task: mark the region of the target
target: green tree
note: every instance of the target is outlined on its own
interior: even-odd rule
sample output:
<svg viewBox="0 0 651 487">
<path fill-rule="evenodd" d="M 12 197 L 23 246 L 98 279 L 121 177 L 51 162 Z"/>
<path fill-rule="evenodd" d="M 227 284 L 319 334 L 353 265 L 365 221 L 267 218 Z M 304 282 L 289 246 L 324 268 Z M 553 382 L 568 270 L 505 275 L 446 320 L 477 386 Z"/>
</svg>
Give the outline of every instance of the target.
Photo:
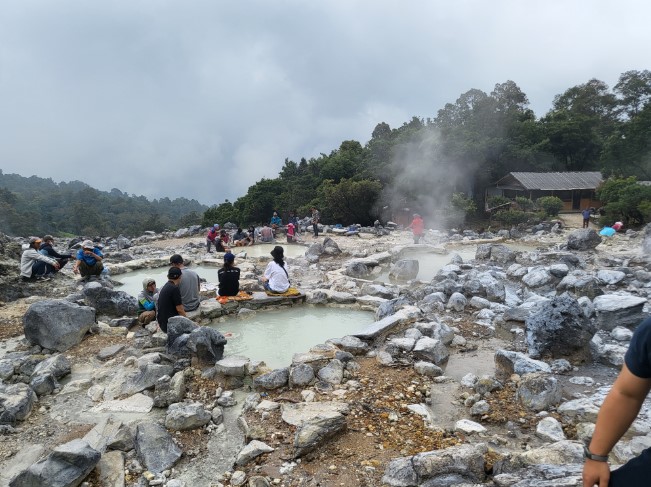
<svg viewBox="0 0 651 487">
<path fill-rule="evenodd" d="M 536 199 L 536 205 L 545 212 L 547 216 L 557 216 L 563 207 L 563 201 L 559 198 L 555 196 L 547 196 Z"/>
<path fill-rule="evenodd" d="M 372 224 L 377 216 L 374 212 L 375 202 L 381 192 L 381 184 L 377 181 L 367 180 L 355 181 L 348 179 L 343 179 L 338 183 L 326 179 L 321 185 L 319 189 L 320 198 L 323 203 L 320 208 L 325 219 L 330 222 L 340 223 L 344 225 L 355 223 L 366 225 Z"/>
<path fill-rule="evenodd" d="M 651 186 L 642 185 L 638 183 L 636 177 L 630 177 L 626 178 L 610 178 L 603 183 L 597 190 L 596 195 L 599 200 L 604 204 L 602 208 L 606 214 L 602 217 L 602 222 L 606 224 L 612 224 L 616 221 L 622 221 L 626 226 L 635 225 L 641 225 L 651 221 L 651 214 L 648 213 L 651 208 Z"/>
</svg>

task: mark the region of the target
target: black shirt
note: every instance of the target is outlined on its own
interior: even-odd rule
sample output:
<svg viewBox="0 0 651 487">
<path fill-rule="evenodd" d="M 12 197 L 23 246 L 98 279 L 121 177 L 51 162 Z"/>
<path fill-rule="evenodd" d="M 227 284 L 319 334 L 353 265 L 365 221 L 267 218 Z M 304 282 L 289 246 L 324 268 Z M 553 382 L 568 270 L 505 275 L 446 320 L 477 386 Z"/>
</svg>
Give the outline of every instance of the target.
<svg viewBox="0 0 651 487">
<path fill-rule="evenodd" d="M 238 294 L 239 290 L 240 269 L 237 267 L 226 268 L 224 267 L 218 270 L 218 277 L 219 283 L 218 294 L 221 296 L 234 296 Z"/>
<path fill-rule="evenodd" d="M 636 376 L 642 378 L 651 378 L 651 317 L 646 319 L 636 328 L 625 356 L 625 362 L 629 370 Z"/>
<path fill-rule="evenodd" d="M 164 332 L 167 332 L 167 325 L 169 318 L 180 315 L 175 307 L 182 304 L 181 294 L 179 287 L 169 280 L 160 291 L 159 296 L 157 310 L 157 320 L 160 327 Z"/>
</svg>

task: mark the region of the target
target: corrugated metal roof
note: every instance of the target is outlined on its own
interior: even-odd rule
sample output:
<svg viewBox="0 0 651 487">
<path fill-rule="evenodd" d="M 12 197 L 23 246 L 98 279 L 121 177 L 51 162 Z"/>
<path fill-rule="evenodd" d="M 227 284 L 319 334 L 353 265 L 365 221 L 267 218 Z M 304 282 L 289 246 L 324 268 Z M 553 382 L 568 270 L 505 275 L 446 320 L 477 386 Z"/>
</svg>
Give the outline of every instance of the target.
<svg viewBox="0 0 651 487">
<path fill-rule="evenodd" d="M 532 190 L 564 190 L 587 189 L 596 189 L 603 180 L 602 176 L 600 172 L 546 172 L 542 173 L 530 172 L 511 172 L 510 175 L 518 181 L 525 189 Z"/>
</svg>

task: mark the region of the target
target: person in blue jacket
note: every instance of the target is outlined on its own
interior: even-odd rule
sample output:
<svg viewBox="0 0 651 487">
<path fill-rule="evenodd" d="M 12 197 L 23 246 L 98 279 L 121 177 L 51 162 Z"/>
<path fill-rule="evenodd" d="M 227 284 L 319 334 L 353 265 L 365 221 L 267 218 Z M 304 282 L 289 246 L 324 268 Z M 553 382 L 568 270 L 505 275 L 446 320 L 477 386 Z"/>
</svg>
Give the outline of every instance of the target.
<svg viewBox="0 0 651 487">
<path fill-rule="evenodd" d="M 76 260 L 72 271 L 76 274 L 81 274 L 82 280 L 88 280 L 91 276 L 95 276 L 99 277 L 104 269 L 103 264 L 103 254 L 99 248 L 90 240 L 84 240 L 81 247 L 76 254 Z"/>
<path fill-rule="evenodd" d="M 156 281 L 152 278 L 145 278 L 142 282 L 143 289 L 138 296 L 138 305 L 139 311 L 138 320 L 140 324 L 144 326 L 148 324 L 156 318 L 156 302 L 158 298 L 158 293 L 159 291 L 156 287 Z"/>
</svg>

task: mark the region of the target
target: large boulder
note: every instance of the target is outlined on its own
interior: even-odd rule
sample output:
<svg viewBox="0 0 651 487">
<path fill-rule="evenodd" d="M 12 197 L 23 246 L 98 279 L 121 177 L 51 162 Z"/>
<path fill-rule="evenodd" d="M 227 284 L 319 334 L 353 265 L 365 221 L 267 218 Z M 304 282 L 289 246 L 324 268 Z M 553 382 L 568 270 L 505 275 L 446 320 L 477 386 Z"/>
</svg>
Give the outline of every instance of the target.
<svg viewBox="0 0 651 487">
<path fill-rule="evenodd" d="M 0 382 L 0 424 L 6 424 L 13 425 L 18 421 L 23 421 L 29 416 L 37 400 L 35 392 L 26 384 L 20 383 L 9 385 Z"/>
<path fill-rule="evenodd" d="M 96 309 L 98 313 L 113 316 L 135 315 L 138 310 L 138 304 L 136 298 L 123 291 L 117 291 L 104 286 L 98 282 L 90 282 L 84 287 L 83 292 L 86 302 Z"/>
<path fill-rule="evenodd" d="M 572 356 L 578 358 L 586 358 L 589 353 L 589 344 L 596 330 L 583 314 L 578 302 L 571 296 L 566 294 L 553 298 L 539 307 L 538 312 L 528 317 L 525 322 L 526 330 L 526 341 L 529 355 L 535 358 L 545 355 L 550 355 L 555 358 L 561 358 Z"/>
<path fill-rule="evenodd" d="M 26 470 L 22 472 L 9 483 L 10 487 L 50 486 L 54 487 L 63 486 L 78 486 L 83 480 L 95 467 L 99 461 L 101 456 L 100 452 L 92 448 L 84 440 L 76 439 L 68 443 L 60 445 L 54 449 L 52 453 L 42 460 L 32 465 Z"/>
<path fill-rule="evenodd" d="M 341 251 L 338 245 L 333 239 L 329 237 L 325 237 L 325 238 L 323 242 L 324 253 L 328 255 L 336 255 L 341 254 Z"/>
<path fill-rule="evenodd" d="M 594 229 L 582 229 L 573 231 L 568 237 L 567 245 L 568 249 L 584 251 L 585 250 L 592 250 L 601 243 L 602 239 Z"/>
<path fill-rule="evenodd" d="M 81 342 L 83 338 L 95 322 L 95 311 L 92 307 L 82 306 L 63 300 L 45 300 L 33 304 L 29 307 L 23 318 L 25 336 L 29 342 L 40 345 L 41 347 L 62 352 Z"/>
<path fill-rule="evenodd" d="M 612 330 L 617 326 L 633 327 L 639 324 L 644 317 L 643 310 L 644 306 L 647 302 L 647 298 L 629 295 L 606 294 L 595 297 L 593 301 L 598 323 L 600 329 L 608 331 Z"/>
<path fill-rule="evenodd" d="M 155 473 L 160 473 L 171 468 L 182 456 L 182 451 L 177 445 L 172 437 L 166 429 L 161 424 L 144 422 L 137 425 L 135 440 L 135 447 L 137 454 L 148 470 Z"/>
<path fill-rule="evenodd" d="M 405 281 L 415 279 L 418 274 L 419 270 L 419 264 L 418 260 L 414 259 L 402 259 L 395 262 L 390 271 L 389 276 L 390 278 L 401 281 Z"/>
<path fill-rule="evenodd" d="M 167 349 L 168 353 L 178 358 L 192 358 L 203 364 L 214 364 L 222 358 L 227 341 L 221 333 L 212 328 L 199 326 L 187 318 L 182 316 L 171 317 L 168 323 L 167 344 Z"/>
</svg>

